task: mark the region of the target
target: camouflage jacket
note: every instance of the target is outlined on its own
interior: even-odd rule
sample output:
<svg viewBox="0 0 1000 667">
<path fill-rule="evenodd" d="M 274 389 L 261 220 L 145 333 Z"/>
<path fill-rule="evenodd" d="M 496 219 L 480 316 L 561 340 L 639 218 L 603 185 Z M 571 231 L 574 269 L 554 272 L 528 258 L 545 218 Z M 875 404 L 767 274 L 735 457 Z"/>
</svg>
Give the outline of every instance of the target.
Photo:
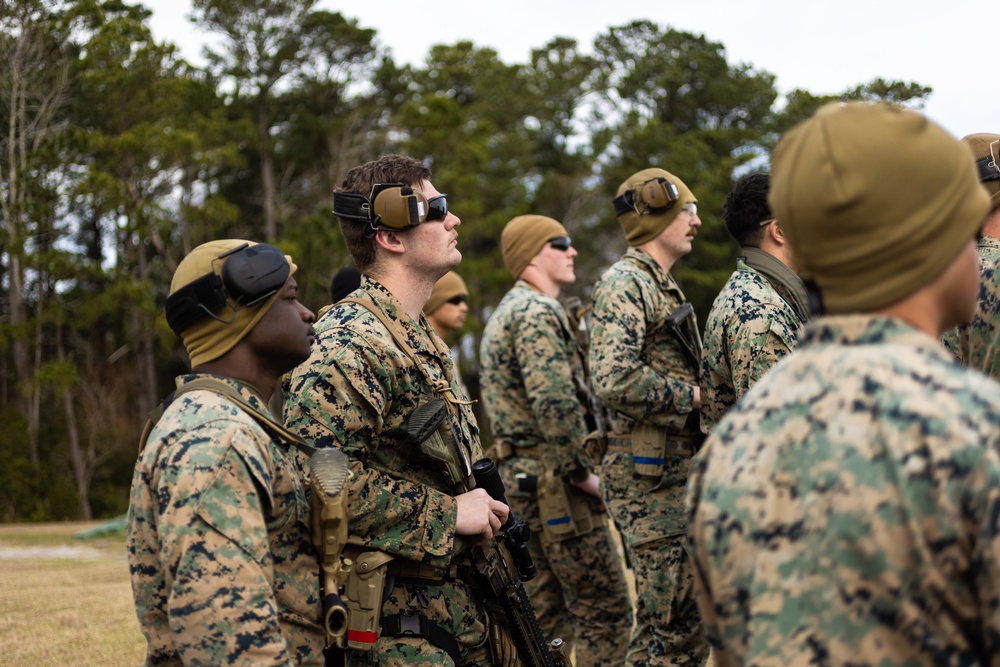
<svg viewBox="0 0 1000 667">
<path fill-rule="evenodd" d="M 719 423 L 694 461 L 688 487 L 689 535 L 703 620 L 718 665 L 880 664 L 891 665 L 997 664 L 1000 640 L 1000 385 L 957 364 L 940 343 L 898 320 L 868 315 L 823 316 L 804 328 L 797 348 L 765 375 Z"/>
<path fill-rule="evenodd" d="M 367 307 L 342 301 L 332 307 L 315 326 L 316 338 L 311 357 L 294 370 L 286 386 L 284 413 L 286 426 L 319 447 L 341 446 L 350 459 L 352 471 L 349 490 L 350 531 L 372 548 L 439 567 L 447 567 L 454 553 L 457 504 L 444 471 L 424 459 L 418 447 L 407 439 L 407 422 L 416 406 L 440 396 L 407 353 L 398 346 L 391 333 Z M 456 380 L 450 351 L 423 316 L 418 323 L 409 317 L 396 298 L 378 282 L 363 275 L 361 289 L 417 355 L 424 369 L 437 381 L 449 384 L 458 397 L 467 398 Z M 454 440 L 465 448 L 473 462 L 482 457 L 478 427 L 469 405 L 463 405 L 451 421 Z"/>
<path fill-rule="evenodd" d="M 977 248 L 981 274 L 979 304 L 976 314 L 970 324 L 946 332 L 942 338 L 943 342 L 961 362 L 972 368 L 982 371 L 996 380 L 1000 380 L 1000 239 L 989 236 L 982 236 Z"/>
<path fill-rule="evenodd" d="M 582 362 L 563 307 L 557 300 L 542 293 L 523 280 L 519 280 L 501 301 L 486 324 L 480 349 L 482 391 L 494 438 L 515 447 L 542 445 L 540 456 L 544 468 L 560 476 L 587 466 L 579 448 L 587 434 L 584 409 L 576 393 L 583 373 Z"/>
<path fill-rule="evenodd" d="M 684 430 L 693 409 L 694 389 L 698 382 L 698 364 L 687 355 L 664 320 L 686 300 L 676 282 L 646 252 L 631 247 L 624 257 L 607 270 L 595 286 L 593 297 L 594 306 L 589 359 L 590 372 L 596 393 L 603 403 L 616 413 L 612 428 L 616 433 L 629 433 L 637 421 L 649 423 L 670 433 L 678 433 Z M 692 427 L 698 431 L 696 418 Z"/>
<path fill-rule="evenodd" d="M 701 381 L 701 415 L 702 430 L 707 433 L 722 416 L 763 374 L 792 349 L 801 322 L 793 309 L 760 273 L 751 268 L 741 257 L 737 262 L 737 267 L 713 303 L 705 328 Z"/>
<path fill-rule="evenodd" d="M 310 541 L 309 510 L 303 485 L 289 452 L 243 410 L 228 399 L 211 391 L 195 390 L 174 399 L 155 426 L 135 467 L 129 507 L 128 558 L 137 614 L 148 643 L 146 662 L 150 665 L 210 664 L 217 665 L 322 665 L 324 636 L 320 624 L 319 561 Z M 255 390 L 232 380 L 219 378 L 237 389 L 241 395 L 266 414 L 267 408 Z M 189 375 L 177 378 L 177 387 L 204 375 Z"/>
</svg>

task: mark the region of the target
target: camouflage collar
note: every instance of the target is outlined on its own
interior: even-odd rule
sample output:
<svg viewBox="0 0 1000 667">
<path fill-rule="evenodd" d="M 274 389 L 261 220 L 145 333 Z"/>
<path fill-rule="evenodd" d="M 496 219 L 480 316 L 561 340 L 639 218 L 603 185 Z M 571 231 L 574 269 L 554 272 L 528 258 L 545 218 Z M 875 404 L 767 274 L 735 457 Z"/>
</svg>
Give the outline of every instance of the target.
<svg viewBox="0 0 1000 667">
<path fill-rule="evenodd" d="M 191 373 L 176 378 L 176 388 L 178 389 L 200 378 L 210 378 L 226 384 L 234 389 L 256 409 L 265 412 L 269 414 L 267 403 L 257 388 L 229 377 L 211 374 L 203 374 Z"/>
<path fill-rule="evenodd" d="M 882 315 L 853 313 L 853 314 L 824 315 L 816 318 L 806 325 L 802 331 L 799 348 L 817 346 L 856 346 L 893 344 L 923 349 L 946 360 L 953 360 L 952 356 L 940 342 L 899 319 Z"/>
<path fill-rule="evenodd" d="M 628 260 L 637 265 L 646 269 L 653 277 L 661 288 L 665 290 L 676 286 L 669 272 L 664 271 L 660 264 L 650 255 L 641 249 L 634 247 L 630 247 L 622 259 Z"/>
</svg>

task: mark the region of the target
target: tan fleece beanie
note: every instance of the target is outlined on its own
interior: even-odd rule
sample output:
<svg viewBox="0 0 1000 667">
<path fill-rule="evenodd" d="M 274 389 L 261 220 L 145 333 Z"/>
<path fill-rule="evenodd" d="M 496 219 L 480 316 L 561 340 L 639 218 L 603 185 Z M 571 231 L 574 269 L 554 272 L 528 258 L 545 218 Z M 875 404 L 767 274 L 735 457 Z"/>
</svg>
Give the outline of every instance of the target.
<svg viewBox="0 0 1000 667">
<path fill-rule="evenodd" d="M 423 309 L 426 315 L 430 315 L 438 308 L 449 300 L 457 296 L 463 296 L 468 297 L 468 290 L 464 281 L 455 271 L 450 271 L 437 281 L 434 286 L 431 294 Z"/>
<path fill-rule="evenodd" d="M 501 235 L 502 254 L 504 263 L 515 279 L 519 278 L 522 272 L 551 239 L 561 236 L 568 236 L 568 232 L 561 223 L 549 217 L 538 215 L 522 215 L 514 218 L 507 223 Z"/>
<path fill-rule="evenodd" d="M 616 198 L 631 190 L 635 193 L 635 201 L 641 203 L 641 192 L 643 184 L 658 178 L 666 179 L 676 186 L 678 193 L 678 199 L 668 210 L 641 214 L 631 209 L 617 217 L 625 233 L 629 246 L 638 246 L 654 239 L 670 225 L 685 205 L 689 203 L 697 203 L 696 199 L 688 187 L 677 177 L 662 169 L 656 168 L 648 168 L 634 174 L 618 187 Z"/>
<path fill-rule="evenodd" d="M 991 199 L 991 211 L 1000 208 L 1000 166 L 997 161 L 1000 156 L 1000 135 L 984 133 L 966 135 L 961 141 L 969 146 L 972 151 L 974 160 L 982 166 L 979 174 L 982 185 L 987 191 Z M 985 172 L 987 180 L 983 180 L 983 172 Z"/>
<path fill-rule="evenodd" d="M 227 306 L 216 313 L 223 322 L 207 315 L 181 331 L 181 338 L 190 358 L 192 367 L 217 359 L 230 350 L 249 333 L 280 295 L 280 291 L 261 302 L 249 307 L 238 307 L 231 298 L 227 300 Z M 219 261 L 220 255 L 246 244 L 252 247 L 258 243 L 234 239 L 208 242 L 199 246 L 186 256 L 177 267 L 171 283 L 170 294 L 199 278 L 213 272 L 221 276 L 223 267 L 228 258 Z M 297 267 L 292 261 L 290 256 L 284 255 L 290 267 L 289 277 L 296 272 Z"/>
<path fill-rule="evenodd" d="M 934 279 L 949 265 L 979 229 L 989 209 L 989 198 L 979 183 L 969 150 L 948 132 L 919 113 L 883 104 L 861 103 L 829 103 L 813 116 L 782 137 L 773 155 L 769 203 L 776 218 L 780 220 L 803 276 L 818 285 L 826 313 L 865 312 L 893 304 Z"/>
</svg>

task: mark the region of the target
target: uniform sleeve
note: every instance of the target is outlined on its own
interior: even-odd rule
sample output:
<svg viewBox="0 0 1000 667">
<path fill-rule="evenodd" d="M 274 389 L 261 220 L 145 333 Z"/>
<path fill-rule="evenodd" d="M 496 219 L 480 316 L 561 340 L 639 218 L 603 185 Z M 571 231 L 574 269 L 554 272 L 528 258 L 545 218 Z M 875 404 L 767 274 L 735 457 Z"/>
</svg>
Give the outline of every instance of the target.
<svg viewBox="0 0 1000 667">
<path fill-rule="evenodd" d="M 673 431 L 680 430 L 693 408 L 695 386 L 658 373 L 642 360 L 641 355 L 647 329 L 646 304 L 651 302 L 652 296 L 637 279 L 621 276 L 617 276 L 595 287 L 593 321 L 590 352 L 590 370 L 597 395 L 608 407 L 624 414 L 631 418 Z"/>
<path fill-rule="evenodd" d="M 576 354 L 563 335 L 564 325 L 554 310 L 544 304 L 536 302 L 522 312 L 517 325 L 520 333 L 515 339 L 515 353 L 522 372 L 525 391 L 545 444 L 541 449 L 541 458 L 546 470 L 552 471 L 559 476 L 567 475 L 570 471 L 584 467 L 579 463 L 578 450 L 586 435 L 586 425 L 583 410 L 576 393 L 571 354 Z"/>
<path fill-rule="evenodd" d="M 792 329 L 779 317 L 765 311 L 761 315 L 741 324 L 736 330 L 729 347 L 731 355 L 730 363 L 733 382 L 737 399 L 747 392 L 766 372 L 791 351 L 794 344 L 796 331 Z"/>
<path fill-rule="evenodd" d="M 196 435 L 170 446 L 157 464 L 162 482 L 156 485 L 156 500 L 161 559 L 167 582 L 166 599 L 167 619 L 174 647 L 184 664 L 245 664 L 294 665 L 279 626 L 279 609 L 273 593 L 271 577 L 266 565 L 272 563 L 264 504 L 270 502 L 268 494 L 241 455 L 231 446 L 234 439 L 250 437 L 237 424 L 219 431 L 216 437 L 200 428 Z"/>
<path fill-rule="evenodd" d="M 453 552 L 458 505 L 453 497 L 428 485 L 399 478 L 372 466 L 379 440 L 376 430 L 383 425 L 383 412 L 390 396 L 397 394 L 392 385 L 397 381 L 394 369 L 385 363 L 371 347 L 361 343 L 341 343 L 324 368 L 316 364 L 301 378 L 294 378 L 291 384 L 291 396 L 286 398 L 285 420 L 289 428 L 314 441 L 317 446 L 340 446 L 350 459 L 352 473 L 349 483 L 349 510 L 350 532 L 361 537 L 373 548 L 408 559 L 439 566 L 448 566 Z"/>
</svg>

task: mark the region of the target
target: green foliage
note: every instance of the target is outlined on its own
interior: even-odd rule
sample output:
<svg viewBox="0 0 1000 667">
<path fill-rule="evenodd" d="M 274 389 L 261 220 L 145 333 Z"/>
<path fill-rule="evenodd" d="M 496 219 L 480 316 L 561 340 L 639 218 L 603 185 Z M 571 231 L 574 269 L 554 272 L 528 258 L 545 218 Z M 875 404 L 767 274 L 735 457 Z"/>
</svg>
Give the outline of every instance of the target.
<svg viewBox="0 0 1000 667">
<path fill-rule="evenodd" d="M 327 302 L 330 278 L 350 260 L 331 210 L 330 192 L 351 167 L 392 151 L 425 160 L 461 222 L 459 242 L 464 258 L 459 270 L 470 287 L 470 311 L 461 348 L 465 382 L 476 391 L 476 349 L 485 318 L 513 282 L 503 264 L 498 240 L 505 224 L 517 214 L 540 213 L 563 221 L 580 253 L 573 293 L 586 299 L 596 278 L 627 248 L 610 203 L 619 184 L 637 170 L 657 165 L 680 177 L 696 195 L 703 224 L 692 252 L 673 269 L 702 318 L 730 272 L 738 250 L 720 221 L 722 204 L 737 175 L 765 166 L 779 135 L 830 100 L 866 99 L 920 107 L 931 91 L 915 83 L 876 79 L 833 95 L 796 90 L 779 99 L 773 74 L 729 61 L 723 44 L 647 20 L 610 28 L 588 46 L 558 35 L 532 52 L 528 63 L 505 63 L 494 50 L 465 41 L 430 46 L 421 66 L 398 65 L 379 44 L 375 31 L 340 13 L 317 9 L 315 0 L 194 0 L 193 21 L 220 36 L 202 69 L 183 61 L 174 45 L 153 40 L 146 7 L 117 0 L 16 0 L 0 10 L 0 103 L 15 73 L 14 47 L 29 25 L 35 59 L 22 63 L 33 85 L 24 88 L 36 117 L 0 104 L 0 156 L 33 133 L 16 166 L 0 173 L 0 212 L 7 223 L 0 244 L 0 298 L 25 297 L 17 316 L 0 322 L 0 419 L 0 520 L 75 518 L 83 505 L 75 482 L 81 472 L 94 517 L 118 515 L 126 509 L 136 442 L 146 413 L 188 364 L 179 341 L 166 325 L 163 309 L 171 277 L 182 256 L 199 244 L 219 237 L 271 240 L 296 259 L 301 301 L 315 311 Z M 39 463 L 31 463 L 26 442 L 36 436 Z"/>
</svg>

